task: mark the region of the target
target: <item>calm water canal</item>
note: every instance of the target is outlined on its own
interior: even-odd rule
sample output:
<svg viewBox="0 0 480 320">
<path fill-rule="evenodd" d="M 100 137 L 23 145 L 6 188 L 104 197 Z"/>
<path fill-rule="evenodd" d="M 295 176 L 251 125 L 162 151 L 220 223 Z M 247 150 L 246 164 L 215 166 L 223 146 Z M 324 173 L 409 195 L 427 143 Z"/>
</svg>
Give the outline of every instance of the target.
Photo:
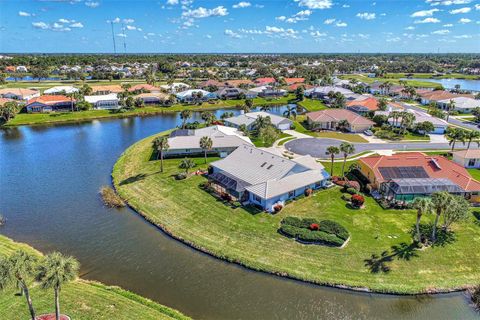
<svg viewBox="0 0 480 320">
<path fill-rule="evenodd" d="M 357 293 L 311 285 L 254 272 L 207 256 L 171 239 L 128 209 L 110 210 L 103 207 L 98 195 L 99 186 L 110 183 L 111 168 L 124 149 L 138 140 L 163 130 L 171 128 L 180 123 L 179 115 L 170 114 L 149 117 L 108 120 L 77 124 L 46 127 L 22 127 L 0 131 L 0 212 L 8 218 L 8 223 L 0 232 L 19 241 L 27 242 L 42 251 L 58 250 L 77 257 L 82 265 L 82 277 L 118 285 L 177 309 L 197 319 L 474 319 L 479 316 L 471 309 L 462 293 L 432 296 L 404 297 Z"/>
</svg>

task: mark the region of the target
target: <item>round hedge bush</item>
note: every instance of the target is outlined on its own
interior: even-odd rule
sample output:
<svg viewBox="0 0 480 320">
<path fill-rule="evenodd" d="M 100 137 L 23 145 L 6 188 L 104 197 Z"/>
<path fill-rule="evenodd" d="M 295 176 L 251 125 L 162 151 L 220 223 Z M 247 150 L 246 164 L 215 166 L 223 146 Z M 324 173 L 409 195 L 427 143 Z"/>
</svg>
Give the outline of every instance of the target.
<svg viewBox="0 0 480 320">
<path fill-rule="evenodd" d="M 281 221 L 281 225 L 279 229 L 280 233 L 288 237 L 293 238 L 301 242 L 327 245 L 341 247 L 349 237 L 349 232 L 341 225 L 335 221 L 327 220 L 323 220 L 319 221 L 312 218 L 306 218 L 302 219 L 295 217 L 286 217 Z"/>
</svg>

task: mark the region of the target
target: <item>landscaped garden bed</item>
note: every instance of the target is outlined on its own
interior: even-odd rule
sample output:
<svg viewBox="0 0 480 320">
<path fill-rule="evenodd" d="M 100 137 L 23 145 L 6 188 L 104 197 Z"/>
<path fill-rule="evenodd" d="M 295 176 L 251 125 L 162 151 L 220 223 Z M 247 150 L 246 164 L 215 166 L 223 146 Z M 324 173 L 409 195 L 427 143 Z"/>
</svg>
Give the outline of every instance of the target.
<svg viewBox="0 0 480 320">
<path fill-rule="evenodd" d="M 307 218 L 287 217 L 282 220 L 279 232 L 287 237 L 294 238 L 298 241 L 304 243 L 308 243 L 339 247 L 343 245 L 348 240 L 350 236 L 346 229 L 335 221 L 327 220 L 320 220 L 312 218 Z"/>
</svg>

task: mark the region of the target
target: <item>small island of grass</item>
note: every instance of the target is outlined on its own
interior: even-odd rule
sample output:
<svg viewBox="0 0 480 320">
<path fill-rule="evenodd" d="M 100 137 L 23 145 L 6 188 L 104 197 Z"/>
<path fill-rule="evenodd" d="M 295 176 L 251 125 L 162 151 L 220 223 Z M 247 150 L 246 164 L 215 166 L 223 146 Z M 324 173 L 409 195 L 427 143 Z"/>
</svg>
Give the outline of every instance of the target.
<svg viewBox="0 0 480 320">
<path fill-rule="evenodd" d="M 255 210 L 248 206 L 234 205 L 227 199 L 214 196 L 203 188 L 207 180 L 204 174 L 210 163 L 219 158 L 208 158 L 206 162 L 203 157 L 191 159 L 195 166 L 186 179 L 176 181 L 175 176 L 183 170 L 178 167 L 184 159 L 165 159 L 160 173 L 160 161 L 153 155 L 152 142 L 158 135 L 142 140 L 128 148 L 115 164 L 112 175 L 117 193 L 141 215 L 173 237 L 197 249 L 224 260 L 237 263 L 252 269 L 318 284 L 389 293 L 411 294 L 433 292 L 445 292 L 469 288 L 480 281 L 479 260 L 480 228 L 476 212 L 480 210 L 472 209 L 467 220 L 456 224 L 433 245 L 420 251 L 413 242 L 417 210 L 410 209 L 398 210 L 393 209 L 385 210 L 371 197 L 365 196 L 360 210 L 351 206 L 352 198 L 347 202 L 342 200 L 341 188 L 337 187 L 316 191 L 312 195 L 301 197 L 287 204 L 276 214 Z M 327 220 L 334 221 L 348 230 L 349 238 L 348 245 L 341 248 L 323 245 L 303 245 L 281 234 L 278 229 L 286 217 L 309 218 L 319 222 Z M 435 217 L 431 214 L 423 217 L 421 223 L 422 233 L 429 234 Z"/>
</svg>

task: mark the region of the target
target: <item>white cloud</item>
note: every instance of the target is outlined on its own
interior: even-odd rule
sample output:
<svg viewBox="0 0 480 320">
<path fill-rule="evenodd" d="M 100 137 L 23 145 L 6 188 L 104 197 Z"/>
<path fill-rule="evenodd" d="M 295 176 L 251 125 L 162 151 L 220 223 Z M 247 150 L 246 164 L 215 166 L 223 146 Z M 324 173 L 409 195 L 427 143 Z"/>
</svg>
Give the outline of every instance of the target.
<svg viewBox="0 0 480 320">
<path fill-rule="evenodd" d="M 85 4 L 87 7 L 94 8 L 98 7 L 101 4 L 98 2 L 90 1 L 86 1 Z"/>
<path fill-rule="evenodd" d="M 301 6 L 306 7 L 310 9 L 328 9 L 332 7 L 332 1 L 330 0 L 295 0 L 293 1 L 298 2 L 299 6 Z"/>
<path fill-rule="evenodd" d="M 241 8 L 246 8 L 251 6 L 251 3 L 249 2 L 242 1 L 237 4 L 233 5 L 232 7 L 236 9 Z"/>
<path fill-rule="evenodd" d="M 85 26 L 80 22 L 76 22 L 72 24 L 69 26 L 72 28 L 82 28 Z"/>
<path fill-rule="evenodd" d="M 33 21 L 32 26 L 38 29 L 42 29 L 44 30 L 49 29 L 48 23 L 47 25 L 45 22 L 34 22 Z"/>
<path fill-rule="evenodd" d="M 215 16 L 224 16 L 228 15 L 228 10 L 223 6 L 219 6 L 212 9 L 207 9 L 203 7 L 200 7 L 196 9 L 189 9 L 186 11 L 182 12 L 182 17 L 191 18 L 205 18 Z"/>
<path fill-rule="evenodd" d="M 44 30 L 49 30 L 59 32 L 67 32 L 73 30 L 70 28 L 83 28 L 83 24 L 79 22 L 75 22 L 75 20 L 61 19 L 59 19 L 59 21 L 52 24 L 47 23 L 43 22 L 33 22 L 32 25 L 34 28 Z M 73 23 L 69 26 L 64 25 L 65 21 L 68 21 L 68 23 Z"/>
<path fill-rule="evenodd" d="M 360 18 L 361 19 L 368 20 L 372 20 L 376 18 L 376 14 L 375 13 L 371 13 L 365 12 L 363 13 L 357 13 L 356 17 Z"/>
<path fill-rule="evenodd" d="M 464 24 L 466 24 L 472 22 L 472 20 L 467 18 L 461 18 L 459 21 L 459 23 Z"/>
<path fill-rule="evenodd" d="M 167 0 L 167 5 L 177 5 L 179 2 L 179 0 Z"/>
<path fill-rule="evenodd" d="M 406 30 L 413 30 L 416 28 L 413 26 L 409 26 L 404 29 Z"/>
<path fill-rule="evenodd" d="M 348 8 L 351 6 L 347 4 L 343 4 L 342 7 L 343 8 Z"/>
<path fill-rule="evenodd" d="M 450 31 L 446 29 L 440 29 L 442 30 L 437 30 L 432 32 L 432 34 L 442 35 L 446 35 L 446 34 L 450 33 Z"/>
<path fill-rule="evenodd" d="M 117 37 L 121 37 L 125 38 L 128 36 L 126 34 L 122 33 L 116 35 Z"/>
<path fill-rule="evenodd" d="M 206 38 L 211 39 L 212 37 L 210 34 L 206 34 L 205 36 Z"/>
<path fill-rule="evenodd" d="M 288 18 L 285 16 L 281 16 L 274 18 L 279 21 L 284 21 Z"/>
<path fill-rule="evenodd" d="M 135 20 L 130 18 L 125 18 L 127 19 L 123 19 L 123 23 L 127 24 L 131 24 L 135 22 Z"/>
<path fill-rule="evenodd" d="M 32 16 L 32 14 L 24 11 L 20 11 L 19 10 L 18 15 L 24 17 L 28 17 Z"/>
<path fill-rule="evenodd" d="M 475 4 L 475 8 L 476 10 L 480 10 L 480 4 Z"/>
<path fill-rule="evenodd" d="M 308 20 L 308 18 L 313 12 L 310 10 L 302 10 L 288 18 L 284 16 L 277 17 L 276 20 L 288 22 L 286 23 L 296 23 L 299 21 L 304 21 Z"/>
<path fill-rule="evenodd" d="M 389 42 L 398 42 L 402 40 L 398 37 L 394 37 L 392 38 L 387 38 L 386 41 Z"/>
<path fill-rule="evenodd" d="M 126 25 L 126 29 L 129 30 L 137 30 L 137 27 L 130 25 Z"/>
<path fill-rule="evenodd" d="M 415 24 L 419 24 L 432 23 L 439 23 L 440 21 L 439 19 L 430 17 L 428 18 L 426 18 L 422 20 L 418 20 L 414 21 Z"/>
<path fill-rule="evenodd" d="M 310 34 L 312 37 L 317 38 L 323 37 L 327 36 L 327 34 L 319 31 L 317 30 L 315 31 L 311 31 Z"/>
<path fill-rule="evenodd" d="M 464 35 L 454 36 L 454 38 L 459 39 L 469 39 L 473 37 L 470 35 L 466 35 L 466 34 Z"/>
<path fill-rule="evenodd" d="M 443 27 L 453 27 L 453 24 L 449 23 L 450 24 L 444 24 Z"/>
<path fill-rule="evenodd" d="M 337 27 L 347 27 L 347 23 L 340 21 L 339 20 L 336 24 Z"/>
<path fill-rule="evenodd" d="M 328 24 L 326 25 L 332 24 L 337 20 L 333 18 L 332 19 L 328 19 L 324 20 L 324 24 Z"/>
<path fill-rule="evenodd" d="M 471 11 L 471 8 L 469 7 L 465 7 L 461 8 L 449 11 L 451 15 L 452 14 L 462 14 L 467 13 Z"/>
<path fill-rule="evenodd" d="M 436 6 L 440 5 L 447 6 L 454 5 L 467 4 L 473 1 L 471 0 L 426 0 L 426 3 L 430 3 L 431 6 Z"/>
<path fill-rule="evenodd" d="M 224 34 L 230 37 L 235 38 L 240 38 L 242 37 L 239 33 L 232 31 L 234 30 L 226 29 L 224 32 Z"/>
<path fill-rule="evenodd" d="M 66 24 L 70 23 L 74 23 L 75 21 L 76 20 L 71 20 L 63 18 L 61 18 L 57 21 L 60 23 Z"/>
<path fill-rule="evenodd" d="M 428 10 L 423 10 L 415 12 L 410 15 L 412 17 L 424 17 L 431 16 L 436 12 L 440 11 L 439 9 L 435 8 L 434 9 Z"/>
</svg>

